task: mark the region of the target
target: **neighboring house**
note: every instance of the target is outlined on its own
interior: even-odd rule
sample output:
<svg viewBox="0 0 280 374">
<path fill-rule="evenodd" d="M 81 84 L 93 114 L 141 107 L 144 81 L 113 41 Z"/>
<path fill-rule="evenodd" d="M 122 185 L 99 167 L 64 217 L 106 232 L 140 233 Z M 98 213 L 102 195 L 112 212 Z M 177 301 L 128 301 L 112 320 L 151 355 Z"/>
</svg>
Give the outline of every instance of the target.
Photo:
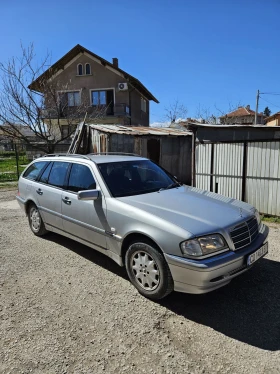
<svg viewBox="0 0 280 374">
<path fill-rule="evenodd" d="M 276 112 L 276 113 L 268 117 L 266 117 L 265 122 L 266 125 L 269 126 L 280 126 L 280 112 Z"/>
<path fill-rule="evenodd" d="M 36 136 L 34 132 L 27 126 L 26 126 L 19 124 L 12 124 L 12 126 L 9 124 L 5 123 L 5 124 L 0 125 L 0 138 L 5 139 L 15 140 L 18 138 L 17 134 L 21 133 L 23 137 L 21 142 L 24 142 L 24 137 L 31 141 L 35 141 L 36 140 Z"/>
<path fill-rule="evenodd" d="M 235 110 L 225 115 L 220 117 L 220 124 L 225 125 L 254 125 L 255 123 L 255 111 L 250 109 L 250 105 L 245 106 L 247 107 L 239 107 Z M 265 117 L 263 113 L 258 113 L 257 118 L 257 124 L 264 124 Z"/>
<path fill-rule="evenodd" d="M 15 142 L 22 150 L 26 147 L 26 142 L 24 138 L 24 137 L 30 142 L 34 142 L 38 140 L 35 135 L 33 131 L 27 126 L 19 125 L 21 124 L 16 124 L 10 125 L 5 123 L 0 125 L 0 136 L 1 150 L 14 150 L 14 146 Z M 21 133 L 23 137 L 23 138 L 19 139 L 18 136 L 14 135 L 17 133 L 17 134 Z"/>
<path fill-rule="evenodd" d="M 79 111 L 75 124 L 79 123 L 83 119 L 86 112 L 88 113 L 87 123 L 96 123 L 119 124 L 133 126 L 149 126 L 149 116 L 150 112 L 149 105 L 150 100 L 159 103 L 159 102 L 140 81 L 123 70 L 119 68 L 118 59 L 113 57 L 112 63 L 95 54 L 78 44 L 34 81 L 30 84 L 29 89 L 45 94 L 45 111 L 41 114 L 44 119 L 44 112 L 49 113 L 45 117 L 50 118 L 50 111 L 48 107 L 50 100 L 42 82 L 50 81 L 57 86 L 56 94 L 59 105 L 69 111 L 75 112 L 79 106 Z M 63 117 L 66 116 L 64 110 L 58 122 L 65 127 L 65 131 L 69 131 L 69 123 L 63 121 Z M 102 118 L 98 114 L 95 119 L 95 113 L 101 113 L 103 109 Z M 83 104 L 83 108 L 81 111 L 81 104 Z M 58 114 L 54 113 L 54 117 Z"/>
</svg>

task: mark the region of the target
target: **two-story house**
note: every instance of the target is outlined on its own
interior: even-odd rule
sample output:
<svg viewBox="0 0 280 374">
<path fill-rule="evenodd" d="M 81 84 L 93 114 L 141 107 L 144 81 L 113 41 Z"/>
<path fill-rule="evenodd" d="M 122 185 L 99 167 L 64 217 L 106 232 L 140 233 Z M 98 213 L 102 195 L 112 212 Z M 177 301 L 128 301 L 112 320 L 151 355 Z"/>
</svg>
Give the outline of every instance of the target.
<svg viewBox="0 0 280 374">
<path fill-rule="evenodd" d="M 44 95 L 45 102 L 44 109 L 41 114 L 46 123 L 59 115 L 59 124 L 65 126 L 65 132 L 69 131 L 69 122 L 66 117 L 70 114 L 76 113 L 76 124 L 83 120 L 85 113 L 87 113 L 87 123 L 122 124 L 128 126 L 149 126 L 150 101 L 159 102 L 140 81 L 123 70 L 119 68 L 118 59 L 113 57 L 112 63 L 95 54 L 80 45 L 78 44 L 34 81 L 30 84 L 29 89 L 36 91 Z M 53 105 L 53 95 L 57 104 Z"/>
<path fill-rule="evenodd" d="M 245 106 L 247 107 L 239 107 L 235 110 L 225 115 L 220 117 L 220 123 L 223 125 L 254 125 L 255 123 L 255 111 L 251 109 L 250 110 L 250 105 Z M 257 118 L 257 124 L 264 124 L 264 121 L 265 117 L 263 113 L 258 113 Z"/>
</svg>

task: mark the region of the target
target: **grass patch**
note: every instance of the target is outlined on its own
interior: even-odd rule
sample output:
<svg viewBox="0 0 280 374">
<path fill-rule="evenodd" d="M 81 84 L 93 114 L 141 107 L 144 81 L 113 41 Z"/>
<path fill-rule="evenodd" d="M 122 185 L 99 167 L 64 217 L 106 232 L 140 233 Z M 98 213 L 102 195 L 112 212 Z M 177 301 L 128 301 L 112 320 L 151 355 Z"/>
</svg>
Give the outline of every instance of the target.
<svg viewBox="0 0 280 374">
<path fill-rule="evenodd" d="M 16 181 L 18 180 L 17 173 L 16 159 L 15 155 L 7 157 L 6 154 L 4 158 L 2 157 L 2 153 L 0 153 L 0 182 Z M 22 155 L 20 153 L 18 161 L 19 165 L 19 175 L 25 168 L 24 164 L 26 166 L 29 162 L 25 155 L 26 154 Z"/>
<path fill-rule="evenodd" d="M 262 221 L 266 222 L 275 223 L 280 223 L 280 217 L 274 216 L 262 215 L 261 217 Z"/>
<path fill-rule="evenodd" d="M 17 181 L 13 181 L 15 182 L 9 182 L 1 183 L 0 181 L 0 190 L 4 190 L 3 189 L 7 190 L 12 189 L 16 189 L 18 184 Z"/>
</svg>

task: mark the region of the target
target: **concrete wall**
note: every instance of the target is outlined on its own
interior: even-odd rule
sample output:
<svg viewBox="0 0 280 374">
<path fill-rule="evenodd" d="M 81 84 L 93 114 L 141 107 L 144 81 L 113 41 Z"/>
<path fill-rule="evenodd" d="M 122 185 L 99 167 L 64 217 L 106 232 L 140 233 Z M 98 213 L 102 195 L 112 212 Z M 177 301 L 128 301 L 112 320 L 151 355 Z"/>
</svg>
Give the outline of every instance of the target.
<svg viewBox="0 0 280 374">
<path fill-rule="evenodd" d="M 273 119 L 267 122 L 266 125 L 270 127 L 275 126 L 280 126 L 280 115 L 277 116 Z"/>
<path fill-rule="evenodd" d="M 149 102 L 150 101 L 146 100 L 146 112 L 141 111 L 141 97 L 137 91 L 136 90 L 132 90 L 130 94 L 131 110 L 131 122 L 132 126 L 149 126 Z"/>
</svg>

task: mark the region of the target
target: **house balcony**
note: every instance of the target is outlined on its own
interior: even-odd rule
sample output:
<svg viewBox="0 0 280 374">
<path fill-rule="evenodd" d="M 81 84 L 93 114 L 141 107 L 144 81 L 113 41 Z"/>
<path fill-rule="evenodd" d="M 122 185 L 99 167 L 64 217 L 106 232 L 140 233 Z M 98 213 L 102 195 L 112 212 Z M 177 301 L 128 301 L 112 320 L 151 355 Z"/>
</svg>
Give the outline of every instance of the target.
<svg viewBox="0 0 280 374">
<path fill-rule="evenodd" d="M 130 117 L 130 107 L 128 105 L 124 104 L 115 104 L 114 107 L 114 116 L 121 116 Z"/>
<path fill-rule="evenodd" d="M 128 105 L 120 103 L 122 104 L 109 105 L 108 107 L 102 106 L 98 107 L 90 106 L 81 110 L 81 108 L 71 107 L 66 108 L 62 111 L 58 111 L 58 110 L 50 108 L 42 109 L 40 113 L 41 118 L 47 120 L 58 119 L 76 118 L 74 117 L 80 118 L 84 117 L 86 111 L 89 116 L 94 116 L 102 118 L 103 117 L 125 117 L 130 118 L 130 108 Z"/>
</svg>

